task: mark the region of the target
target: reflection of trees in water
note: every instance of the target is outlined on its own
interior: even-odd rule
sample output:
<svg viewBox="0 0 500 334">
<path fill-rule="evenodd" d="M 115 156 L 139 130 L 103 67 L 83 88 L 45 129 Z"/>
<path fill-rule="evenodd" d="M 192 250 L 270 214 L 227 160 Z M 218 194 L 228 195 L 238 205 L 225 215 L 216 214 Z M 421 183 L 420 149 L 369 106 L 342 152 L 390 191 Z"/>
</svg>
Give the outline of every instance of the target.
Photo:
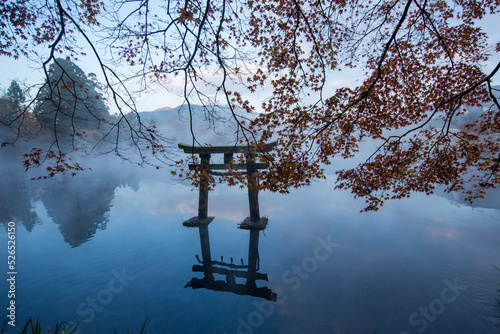
<svg viewBox="0 0 500 334">
<path fill-rule="evenodd" d="M 73 247 L 76 247 L 87 241 L 95 234 L 98 229 L 104 230 L 108 221 L 108 215 L 114 195 L 115 188 L 120 185 L 119 181 L 108 175 L 101 175 L 97 176 L 92 174 L 81 175 L 77 178 L 73 178 L 63 177 L 61 181 L 48 183 L 40 195 L 40 199 L 44 204 L 48 213 L 59 227 L 65 241 Z"/>
<path fill-rule="evenodd" d="M 32 231 L 34 225 L 39 223 L 38 217 L 33 207 L 34 200 L 32 196 L 33 192 L 29 179 L 25 174 L 26 173 L 19 172 L 19 167 L 12 164 L 8 164 L 2 163 L 0 170 L 0 221 L 3 225 L 7 225 L 11 221 L 21 223 L 28 231 Z M 3 154 L 1 158 L 6 158 Z"/>
<path fill-rule="evenodd" d="M 17 163 L 8 163 L 4 160 L 0 165 L 0 222 L 5 225 L 11 220 L 24 226 L 30 232 L 39 221 L 38 216 L 32 204 L 40 200 L 44 205 L 48 214 L 58 226 L 65 241 L 72 247 L 77 247 L 92 238 L 97 230 L 104 230 L 109 219 L 109 214 L 116 187 L 128 185 L 137 188 L 138 179 L 127 177 L 126 172 L 117 172 L 110 163 L 103 164 L 102 168 L 96 167 L 93 171 L 83 172 L 74 177 L 65 175 L 49 180 L 32 181 L 28 175 L 21 169 Z"/>
</svg>

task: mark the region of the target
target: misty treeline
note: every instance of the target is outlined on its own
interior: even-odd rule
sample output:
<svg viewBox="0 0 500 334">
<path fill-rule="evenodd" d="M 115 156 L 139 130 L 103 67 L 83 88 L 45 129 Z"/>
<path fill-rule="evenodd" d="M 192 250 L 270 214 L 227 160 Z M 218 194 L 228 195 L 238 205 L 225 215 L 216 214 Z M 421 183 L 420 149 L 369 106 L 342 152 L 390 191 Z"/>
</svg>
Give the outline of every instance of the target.
<svg viewBox="0 0 500 334">
<path fill-rule="evenodd" d="M 16 159 L 21 158 L 24 169 L 43 166 L 37 178 L 45 178 L 69 172 L 73 175 L 84 168 L 76 161 L 84 157 L 113 153 L 125 160 L 131 160 L 129 156 L 138 157 L 139 162 L 144 161 L 142 150 L 147 146 L 138 143 L 137 136 L 147 137 L 147 142 L 158 142 L 161 138 L 165 144 L 169 142 L 156 132 L 153 125 L 150 129 L 142 123 L 138 113 L 123 114 L 111 113 L 107 101 L 106 86 L 99 82 L 95 73 L 86 73 L 74 62 L 67 59 L 55 58 L 47 68 L 45 82 L 39 85 L 31 85 L 13 80 L 8 88 L 1 93 L 0 104 L 0 140 L 3 155 Z M 163 162 L 160 157 L 167 150 L 159 145 L 157 159 Z M 136 152 L 131 156 L 128 151 Z"/>
<path fill-rule="evenodd" d="M 0 122 L 4 126 L 1 132 L 3 146 L 15 143 L 18 140 L 33 139 L 57 146 L 71 146 L 76 148 L 76 142 L 91 137 L 102 136 L 109 129 L 109 125 L 114 123 L 114 118 L 110 113 L 103 94 L 102 86 L 94 73 L 87 74 L 77 65 L 73 62 L 65 59 L 57 58 L 49 67 L 47 78 L 34 97 L 27 96 L 27 88 L 23 89 L 17 81 L 13 80 L 0 99 Z"/>
</svg>

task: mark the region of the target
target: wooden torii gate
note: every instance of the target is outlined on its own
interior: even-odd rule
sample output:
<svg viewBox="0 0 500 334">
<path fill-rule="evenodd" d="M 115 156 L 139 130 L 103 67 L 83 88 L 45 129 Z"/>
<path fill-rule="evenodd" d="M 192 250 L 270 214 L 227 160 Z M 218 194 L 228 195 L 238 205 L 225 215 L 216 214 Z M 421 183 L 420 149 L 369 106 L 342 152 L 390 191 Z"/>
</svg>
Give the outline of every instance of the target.
<svg viewBox="0 0 500 334">
<path fill-rule="evenodd" d="M 226 175 L 214 170 L 241 169 L 246 169 L 248 181 L 248 192 L 250 215 L 239 226 L 239 228 L 253 230 L 263 230 L 267 225 L 267 218 L 260 216 L 258 198 L 258 185 L 257 170 L 267 168 L 267 164 L 259 163 L 255 163 L 255 157 L 257 152 L 264 153 L 277 146 L 277 142 L 271 142 L 258 147 L 246 145 L 247 146 L 193 146 L 179 143 L 178 147 L 188 154 L 198 154 L 202 163 L 198 165 L 190 164 L 189 167 L 192 170 L 196 168 L 200 168 L 200 172 L 215 175 Z M 184 222 L 183 226 L 195 227 L 208 224 L 216 217 L 208 217 L 208 180 L 202 177 L 200 180 L 198 215 Z M 224 164 L 210 164 L 210 158 L 212 154 L 224 154 Z M 246 164 L 233 164 L 232 161 L 233 154 L 245 154 L 246 160 Z"/>
</svg>

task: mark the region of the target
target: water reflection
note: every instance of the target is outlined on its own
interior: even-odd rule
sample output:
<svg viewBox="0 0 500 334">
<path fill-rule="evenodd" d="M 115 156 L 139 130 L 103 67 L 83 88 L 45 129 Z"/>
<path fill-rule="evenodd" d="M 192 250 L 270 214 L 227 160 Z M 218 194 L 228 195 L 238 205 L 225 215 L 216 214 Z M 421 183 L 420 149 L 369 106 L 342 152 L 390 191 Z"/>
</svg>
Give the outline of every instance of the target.
<svg viewBox="0 0 500 334">
<path fill-rule="evenodd" d="M 260 268 L 259 253 L 258 249 L 259 245 L 259 229 L 241 229 L 242 233 L 249 231 L 249 241 L 247 265 L 245 265 L 243 259 L 240 260 L 242 264 L 235 264 L 232 257 L 229 263 L 225 262 L 222 256 L 220 261 L 212 260 L 208 227 L 212 219 L 201 223 L 191 224 L 187 221 L 183 225 L 192 228 L 198 228 L 202 255 L 202 261 L 197 254 L 196 259 L 200 264 L 193 265 L 192 272 L 202 272 L 205 277 L 201 278 L 194 277 L 184 286 L 196 289 L 202 288 L 215 291 L 222 291 L 231 292 L 240 295 L 247 295 L 266 299 L 272 301 L 277 301 L 277 295 L 273 291 L 266 287 L 257 287 L 256 281 L 261 280 L 268 281 L 268 275 L 259 272 Z M 236 282 L 236 278 L 246 278 L 244 285 Z M 216 280 L 214 274 L 225 276 L 225 280 Z"/>
<path fill-rule="evenodd" d="M 34 209 L 31 195 L 33 192 L 32 185 L 27 182 L 25 173 L 19 172 L 19 167 L 16 168 L 11 164 L 4 163 L 0 165 L 0 222 L 6 226 L 8 222 L 12 221 L 19 222 L 25 227 L 27 231 L 31 232 L 34 226 L 40 223 L 38 216 Z"/>
<path fill-rule="evenodd" d="M 14 219 L 18 225 L 19 251 L 24 253 L 19 262 L 19 322 L 29 317 L 39 318 L 50 325 L 63 320 L 79 323 L 84 333 L 99 333 L 113 325 L 119 333 L 134 332 L 148 316 L 147 330 L 153 333 L 336 333 L 416 333 L 421 327 L 409 322 L 409 317 L 416 311 L 415 321 L 427 321 L 427 333 L 498 333 L 500 272 L 490 264 L 499 266 L 499 212 L 492 210 L 474 210 L 454 205 L 439 197 L 415 197 L 411 200 L 388 203 L 379 213 L 357 214 L 362 203 L 352 201 L 349 194 L 331 192 L 330 185 L 319 183 L 286 196 L 262 193 L 261 199 L 262 210 L 274 218 L 266 229 L 267 237 L 257 231 L 237 229 L 234 220 L 248 210 L 245 191 L 233 188 L 221 188 L 211 193 L 210 213 L 218 220 L 204 226 L 184 227 L 179 223 L 197 213 L 197 201 L 189 186 L 169 184 L 164 171 L 133 170 L 127 165 L 108 163 L 76 176 L 44 181 L 32 181 L 17 163 L 12 169 L 2 160 L 0 174 L 0 215 L 2 222 Z M 432 322 L 420 315 L 420 309 L 438 306 L 444 279 L 452 282 L 456 276 L 468 288 Z M 307 264 L 317 246 L 317 238 L 328 235 L 343 245 L 335 254 L 300 276 L 294 270 Z M 122 271 L 137 278 L 105 305 L 113 270 Z M 93 322 L 86 322 L 88 316 L 78 313 L 80 303 L 87 303 L 87 298 L 103 300 Z M 7 248 L 5 234 L 0 236 L 0 247 Z M 6 282 L 0 284 L 0 290 L 9 291 Z M 266 314 L 259 306 L 265 305 Z"/>
<path fill-rule="evenodd" d="M 0 223 L 5 225 L 10 221 L 14 221 L 23 225 L 29 233 L 41 222 L 39 218 L 40 212 L 35 209 L 35 205 L 38 201 L 43 204 L 49 217 L 54 221 L 66 242 L 72 247 L 78 247 L 92 238 L 98 230 L 105 230 L 109 219 L 109 215 L 116 188 L 127 185 L 139 183 L 136 178 L 132 178 L 122 171 L 112 168 L 110 164 L 104 165 L 95 164 L 92 170 L 82 172 L 74 177 L 63 175 L 47 180 L 31 180 L 31 176 L 22 169 L 18 163 L 4 161 L 0 164 Z"/>
<path fill-rule="evenodd" d="M 44 204 L 48 214 L 58 226 L 59 230 L 63 236 L 65 241 L 72 247 L 77 247 L 89 240 L 94 236 L 97 230 L 105 230 L 109 219 L 108 215 L 111 208 L 115 190 L 122 183 L 108 175 L 101 176 L 97 179 L 92 175 L 87 174 L 75 183 L 75 179 L 62 178 L 56 182 L 50 182 L 44 187 L 39 197 L 40 201 Z"/>
<path fill-rule="evenodd" d="M 0 224 L 6 225 L 10 221 L 14 221 L 30 232 L 41 223 L 40 216 L 42 212 L 34 207 L 38 203 L 42 203 L 48 215 L 58 227 L 66 243 L 73 247 L 77 247 L 88 241 L 100 230 L 105 230 L 109 221 L 109 216 L 116 189 L 125 186 L 130 186 L 135 192 L 139 187 L 139 179 L 148 173 L 145 169 L 140 169 L 140 174 L 130 165 L 125 165 L 107 157 L 99 159 L 92 159 L 92 170 L 83 172 L 74 177 L 65 175 L 49 180 L 31 181 L 31 174 L 25 172 L 19 159 L 20 152 L 7 152 L 5 148 L 0 152 Z M 497 190 L 491 190 L 485 199 L 476 201 L 472 204 L 461 201 L 460 194 L 451 195 L 438 193 L 455 202 L 479 208 L 493 208 L 500 209 L 498 198 L 500 194 Z M 155 180 L 157 183 L 158 175 Z"/>
</svg>

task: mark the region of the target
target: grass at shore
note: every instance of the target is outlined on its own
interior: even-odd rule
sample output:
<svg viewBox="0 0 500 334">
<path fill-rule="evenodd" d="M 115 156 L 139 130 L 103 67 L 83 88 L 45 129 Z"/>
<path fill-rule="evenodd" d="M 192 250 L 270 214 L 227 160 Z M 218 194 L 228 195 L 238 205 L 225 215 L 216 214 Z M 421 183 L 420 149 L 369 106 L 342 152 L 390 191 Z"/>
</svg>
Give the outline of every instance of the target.
<svg viewBox="0 0 500 334">
<path fill-rule="evenodd" d="M 43 329 L 40 324 L 39 319 L 35 322 L 30 318 L 25 324 L 25 325 L 18 329 L 16 333 L 25 334 L 80 334 L 81 332 L 77 325 L 74 325 L 66 322 L 56 323 L 52 333 L 51 329 Z M 5 329 L 8 321 L 8 319 L 5 315 L 6 318 L 1 329 L 0 334 L 4 334 Z M 147 320 L 147 316 L 139 333 L 139 334 L 143 334 Z M 113 326 L 113 333 L 117 334 L 116 330 Z"/>
</svg>

